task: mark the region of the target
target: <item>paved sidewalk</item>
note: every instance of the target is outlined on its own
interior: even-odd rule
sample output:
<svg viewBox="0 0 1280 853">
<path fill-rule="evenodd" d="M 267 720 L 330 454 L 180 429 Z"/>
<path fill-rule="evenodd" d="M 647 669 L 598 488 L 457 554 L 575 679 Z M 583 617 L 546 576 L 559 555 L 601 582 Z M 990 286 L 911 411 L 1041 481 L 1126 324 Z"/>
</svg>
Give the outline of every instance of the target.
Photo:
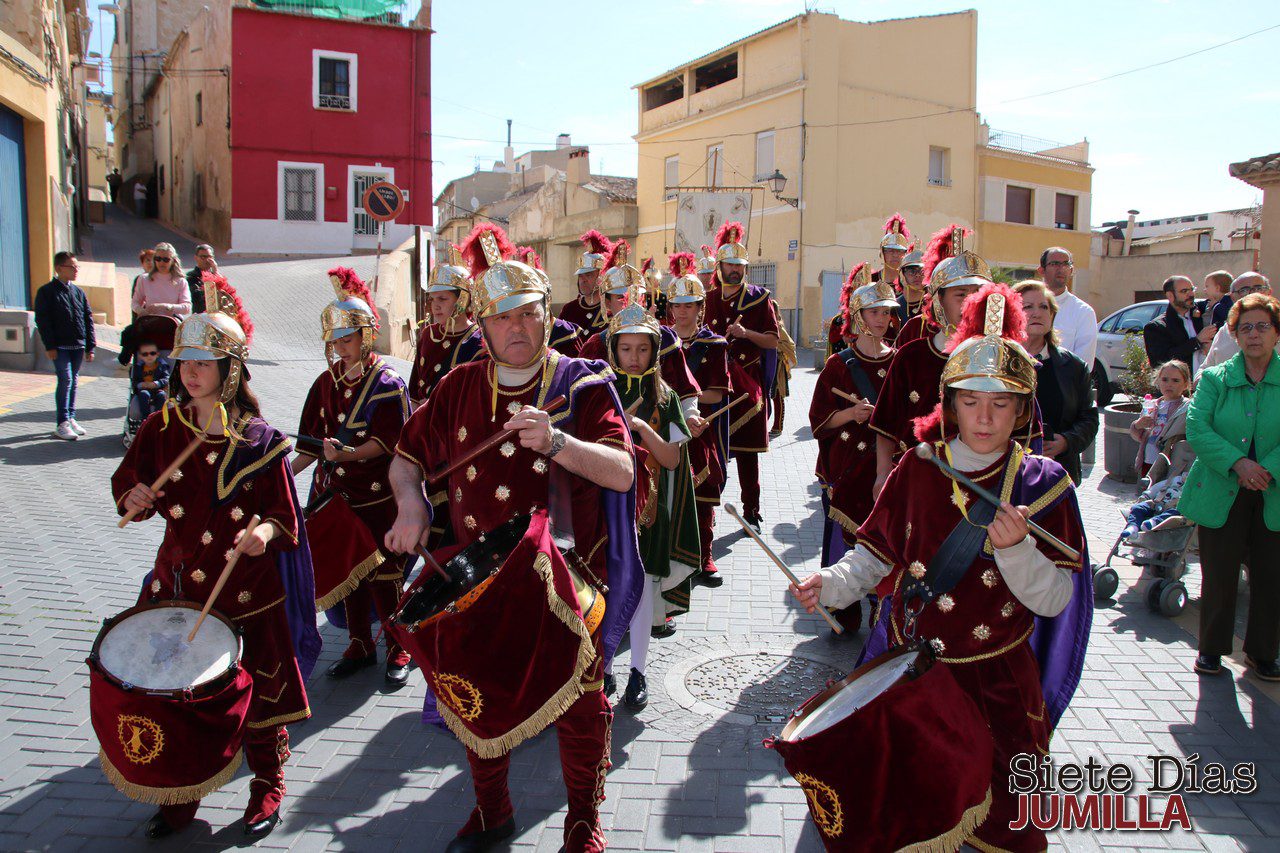
<svg viewBox="0 0 1280 853">
<path fill-rule="evenodd" d="M 122 453 L 118 436 L 126 391 L 124 379 L 105 376 L 82 387 L 79 406 L 89 436 L 73 444 L 47 439 L 49 395 L 13 402 L 0 425 L 0 647 L 0 768 L 0 850 L 222 849 L 243 844 L 239 823 L 249 784 L 246 771 L 206 801 L 194 828 L 171 841 L 149 845 L 140 832 L 152 809 L 118 794 L 102 776 L 88 719 L 85 657 L 101 621 L 132 604 L 159 540 L 158 523 L 118 530 L 107 483 Z M 675 636 L 651 645 L 649 707 L 637 715 L 618 709 L 603 817 L 611 846 L 618 850 L 819 851 L 801 791 L 761 742 L 804 697 L 853 665 L 860 639 L 833 637 L 820 620 L 800 613 L 788 600 L 780 572 L 721 514 L 716 555 L 728 582 L 718 591 L 699 589 Z M 1146 754 L 1199 755 L 1201 761 L 1258 761 L 1258 792 L 1248 797 L 1188 797 L 1195 833 L 1072 835 L 1054 841 L 1068 848 L 1271 850 L 1280 831 L 1280 717 L 1275 700 L 1247 676 L 1200 680 L 1189 670 L 1194 641 L 1183 624 L 1148 612 L 1127 567 L 1118 602 L 1099 604 L 1084 682 L 1052 743 L 1055 760 L 1145 761 Z M 473 801 L 462 749 L 450 735 L 420 726 L 421 676 L 399 693 L 384 689 L 379 667 L 336 685 L 318 674 L 308 686 L 315 719 L 290 728 L 295 755 L 286 768 L 289 790 L 282 824 L 258 847 L 309 850 L 440 850 L 463 821 Z M 338 259 L 233 263 L 226 268 L 259 325 L 250 365 L 269 420 L 291 430 L 311 379 L 322 369 L 317 316 L 330 295 L 324 271 Z M 764 461 L 766 533 L 798 573 L 817 568 L 821 527 L 806 414 L 816 374 L 806 366 L 795 373 L 786 433 Z M 520 829 L 511 849 L 557 850 L 565 806 L 554 734 L 545 733 L 514 752 L 511 776 Z M 1080 490 L 1092 550 L 1099 559 L 1111 544 L 1133 490 L 1105 481 L 1098 465 Z M 345 646 L 341 633 L 326 625 L 319 674 Z M 340 259 L 368 275 L 372 258 Z M 733 482 L 726 499 L 739 502 Z"/>
</svg>

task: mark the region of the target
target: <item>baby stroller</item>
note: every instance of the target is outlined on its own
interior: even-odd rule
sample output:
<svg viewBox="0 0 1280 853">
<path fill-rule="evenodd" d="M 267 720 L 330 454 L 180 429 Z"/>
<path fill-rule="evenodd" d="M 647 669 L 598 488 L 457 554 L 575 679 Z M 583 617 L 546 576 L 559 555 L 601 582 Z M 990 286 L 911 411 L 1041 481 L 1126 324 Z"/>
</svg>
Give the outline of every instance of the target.
<svg viewBox="0 0 1280 853">
<path fill-rule="evenodd" d="M 1150 609 L 1171 617 L 1182 613 L 1188 599 L 1186 587 L 1181 580 L 1186 571 L 1186 555 L 1194 538 L 1197 525 L 1176 512 L 1177 499 L 1195 455 L 1184 438 L 1167 447 L 1152 466 L 1142 498 L 1126 515 L 1126 526 L 1111 549 L 1104 563 L 1094 571 L 1095 598 L 1112 599 L 1118 588 L 1120 578 L 1110 562 L 1119 554 L 1144 570 L 1139 584 L 1145 586 L 1144 599 Z"/>
<path fill-rule="evenodd" d="M 126 449 L 130 446 L 144 418 L 137 416 L 138 407 L 136 399 L 138 391 L 134 384 L 135 369 L 139 361 L 137 351 L 139 343 L 146 342 L 154 344 L 158 350 L 162 359 L 166 359 L 174 344 L 174 340 L 179 321 L 173 317 L 158 315 L 139 316 L 132 326 L 132 356 L 129 363 L 130 382 L 122 432 L 122 441 Z"/>
</svg>

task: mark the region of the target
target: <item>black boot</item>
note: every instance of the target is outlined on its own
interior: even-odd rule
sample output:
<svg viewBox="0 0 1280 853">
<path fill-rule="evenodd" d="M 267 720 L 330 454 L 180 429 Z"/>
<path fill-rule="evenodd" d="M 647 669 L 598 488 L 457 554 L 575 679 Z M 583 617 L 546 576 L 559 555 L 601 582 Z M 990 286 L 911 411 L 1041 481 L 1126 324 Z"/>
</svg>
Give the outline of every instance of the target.
<svg viewBox="0 0 1280 853">
<path fill-rule="evenodd" d="M 145 833 L 148 838 L 153 840 L 164 838 L 174 833 L 175 829 L 171 826 L 165 818 L 163 812 L 159 811 L 149 819 L 146 826 Z"/>
<path fill-rule="evenodd" d="M 1194 666 L 1195 671 L 1207 675 L 1216 675 L 1220 674 L 1221 670 L 1220 656 L 1201 653 L 1197 656 Z"/>
<path fill-rule="evenodd" d="M 605 673 L 603 677 L 603 691 L 606 697 L 612 696 L 616 690 L 616 680 L 613 674 L 609 673 Z"/>
<path fill-rule="evenodd" d="M 513 816 L 503 823 L 490 829 L 458 836 L 453 839 L 446 848 L 446 853 L 480 853 L 494 848 L 500 842 L 512 836 L 515 831 L 515 822 Z"/>
<path fill-rule="evenodd" d="M 645 707 L 648 701 L 647 681 L 644 675 L 632 667 L 623 700 L 626 706 L 634 710 L 639 710 Z"/>
<path fill-rule="evenodd" d="M 1246 662 L 1254 669 L 1254 673 L 1256 677 L 1262 680 L 1271 682 L 1280 681 L 1280 667 L 1274 659 L 1269 661 L 1258 661 L 1251 658 L 1247 657 Z"/>
<path fill-rule="evenodd" d="M 326 672 L 328 677 L 340 680 L 348 677 L 363 669 L 377 665 L 377 653 L 360 658 L 342 658 L 328 668 Z"/>
</svg>

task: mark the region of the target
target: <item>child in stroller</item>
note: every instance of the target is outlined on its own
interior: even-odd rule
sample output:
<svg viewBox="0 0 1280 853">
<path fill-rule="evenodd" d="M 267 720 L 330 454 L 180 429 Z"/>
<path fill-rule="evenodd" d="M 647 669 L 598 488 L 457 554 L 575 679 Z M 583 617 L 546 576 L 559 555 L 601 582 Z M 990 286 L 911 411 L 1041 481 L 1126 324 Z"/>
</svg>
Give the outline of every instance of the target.
<svg viewBox="0 0 1280 853">
<path fill-rule="evenodd" d="M 147 416 L 162 407 L 166 402 L 172 367 L 166 356 L 173 346 L 174 334 L 178 324 L 174 318 L 159 316 L 139 317 L 135 324 L 134 353 L 130 370 L 129 396 L 122 434 L 122 441 L 125 447 L 130 446 L 134 436 Z"/>
</svg>

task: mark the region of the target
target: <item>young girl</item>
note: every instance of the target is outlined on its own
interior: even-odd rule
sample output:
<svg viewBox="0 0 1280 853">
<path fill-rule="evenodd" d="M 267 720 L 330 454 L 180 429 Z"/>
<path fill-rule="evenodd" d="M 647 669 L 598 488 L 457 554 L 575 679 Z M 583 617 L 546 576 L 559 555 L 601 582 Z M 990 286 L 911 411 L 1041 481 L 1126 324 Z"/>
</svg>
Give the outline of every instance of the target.
<svg viewBox="0 0 1280 853">
<path fill-rule="evenodd" d="M 637 505 L 639 514 L 639 543 L 648 583 L 630 625 L 631 670 L 623 702 L 636 711 L 647 704 L 647 686 L 644 674 L 650 636 L 669 636 L 675 629 L 669 625 L 669 615 L 688 612 L 690 579 L 701 567 L 700 544 L 687 442 L 690 435 L 677 395 L 662 381 L 658 353 L 661 337 L 658 321 L 644 309 L 644 286 L 632 288 L 627 306 L 611 316 L 607 345 L 621 403 L 630 415 L 630 423 L 636 442 Z M 612 685 L 612 676 L 606 678 L 606 694 Z"/>
<path fill-rule="evenodd" d="M 1178 360 L 1170 360 L 1159 366 L 1155 372 L 1155 383 L 1162 396 L 1146 402 L 1142 416 L 1135 420 L 1129 427 L 1129 435 L 1140 444 L 1135 463 L 1140 476 L 1145 476 L 1159 455 L 1172 441 L 1185 436 L 1185 421 L 1190 402 L 1192 381 L 1190 368 L 1186 363 Z"/>
<path fill-rule="evenodd" d="M 252 326 L 229 283 L 206 272 L 204 288 L 209 312 L 193 315 L 181 324 L 172 356 L 178 365 L 171 381 L 171 403 L 146 420 L 111 481 L 119 514 L 135 511 L 137 523 L 159 514 L 165 522 L 164 538 L 139 600 L 182 599 L 203 605 L 235 547 L 246 537 L 250 540 L 213 606 L 242 630 L 244 668 L 252 676 L 253 686 L 243 750 L 253 776 L 243 822 L 246 835 L 263 835 L 275 826 L 284 792 L 283 765 L 289 754 L 286 724 L 310 717 L 305 682 L 319 653 L 310 552 L 300 520 L 301 512 L 288 463 L 289 441 L 262 419 L 259 402 L 249 387 L 245 363 Z M 219 786 L 214 779 L 189 802 L 161 806 L 145 830 L 151 838 L 163 837 L 190 824 L 203 797 Z M 150 484 L 203 431 L 203 443 L 157 491 Z M 261 520 L 253 529 L 244 527 L 255 514 Z"/>
</svg>

